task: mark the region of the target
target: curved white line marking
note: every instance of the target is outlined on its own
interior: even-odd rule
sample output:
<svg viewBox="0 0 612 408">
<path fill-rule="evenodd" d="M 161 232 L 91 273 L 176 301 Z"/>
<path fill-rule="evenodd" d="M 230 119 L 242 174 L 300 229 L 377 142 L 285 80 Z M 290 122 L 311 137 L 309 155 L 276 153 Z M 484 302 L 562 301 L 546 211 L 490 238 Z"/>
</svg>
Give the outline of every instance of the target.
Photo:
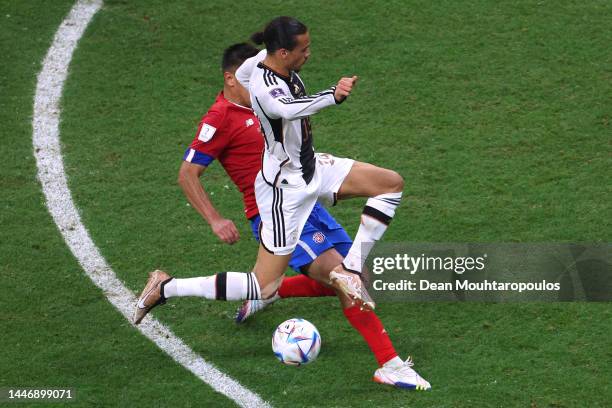
<svg viewBox="0 0 612 408">
<path fill-rule="evenodd" d="M 38 175 L 49 210 L 63 237 L 73 254 L 92 281 L 100 288 L 109 300 L 130 322 L 134 306 L 137 300 L 133 293 L 123 285 L 102 256 L 82 223 L 68 187 L 62 159 L 59 136 L 60 102 L 63 85 L 67 77 L 70 62 L 78 41 L 92 18 L 102 5 L 102 0 L 83 1 L 79 0 L 74 6 L 57 31 L 52 44 L 43 62 L 43 66 L 38 78 L 34 104 L 33 133 L 34 153 L 38 169 Z M 270 407 L 268 403 L 233 379 L 220 371 L 195 353 L 167 327 L 155 319 L 148 316 L 143 323 L 137 328 L 167 354 L 217 391 L 244 407 Z"/>
</svg>

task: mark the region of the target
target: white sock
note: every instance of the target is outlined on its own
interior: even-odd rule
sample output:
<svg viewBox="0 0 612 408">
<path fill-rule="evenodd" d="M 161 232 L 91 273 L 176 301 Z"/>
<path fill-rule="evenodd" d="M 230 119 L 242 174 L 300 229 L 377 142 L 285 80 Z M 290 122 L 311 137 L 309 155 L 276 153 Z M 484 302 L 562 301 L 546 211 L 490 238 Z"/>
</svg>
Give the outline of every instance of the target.
<svg viewBox="0 0 612 408">
<path fill-rule="evenodd" d="M 383 366 L 388 367 L 397 367 L 403 365 L 403 362 L 399 356 L 395 356 L 395 357 L 389 360 L 385 363 L 384 362 Z"/>
<path fill-rule="evenodd" d="M 259 284 L 254 273 L 228 272 L 224 272 L 212 276 L 181 279 L 172 279 L 163 286 L 163 294 L 165 298 L 188 296 L 195 296 L 202 297 L 213 300 L 233 300 L 256 299 L 261 298 Z"/>
<path fill-rule="evenodd" d="M 361 218 L 361 223 L 352 245 L 348 253 L 343 262 L 344 268 L 361 274 L 365 262 L 376 241 L 382 237 L 394 215 L 395 211 L 401 200 L 402 192 L 384 194 L 368 199 L 364 208 Z"/>
</svg>

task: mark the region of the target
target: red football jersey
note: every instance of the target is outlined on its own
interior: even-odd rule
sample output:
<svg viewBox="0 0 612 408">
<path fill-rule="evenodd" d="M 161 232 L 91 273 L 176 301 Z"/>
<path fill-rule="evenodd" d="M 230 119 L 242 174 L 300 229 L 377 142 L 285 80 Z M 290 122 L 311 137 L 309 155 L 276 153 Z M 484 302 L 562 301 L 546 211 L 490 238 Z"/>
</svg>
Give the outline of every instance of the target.
<svg viewBox="0 0 612 408">
<path fill-rule="evenodd" d="M 260 124 L 252 109 L 228 101 L 221 92 L 207 113 L 202 117 L 195 137 L 184 157 L 185 161 L 207 166 L 215 159 L 219 160 L 224 169 L 243 195 L 246 218 L 250 218 L 258 214 L 254 190 L 254 182 L 261 165 L 261 156 L 264 146 L 264 141 L 260 129 Z"/>
</svg>

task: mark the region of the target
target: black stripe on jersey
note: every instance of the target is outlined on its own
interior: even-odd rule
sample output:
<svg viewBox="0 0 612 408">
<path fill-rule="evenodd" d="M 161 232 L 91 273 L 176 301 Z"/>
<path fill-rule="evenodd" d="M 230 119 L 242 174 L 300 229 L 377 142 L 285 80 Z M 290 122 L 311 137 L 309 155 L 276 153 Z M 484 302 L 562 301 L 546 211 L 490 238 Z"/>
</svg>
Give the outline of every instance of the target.
<svg viewBox="0 0 612 408">
<path fill-rule="evenodd" d="M 266 85 L 267 86 L 278 85 L 278 84 L 275 73 L 267 68 L 263 68 L 264 72 L 264 81 Z"/>
<path fill-rule="evenodd" d="M 267 248 L 263 240 L 262 234 L 263 222 L 260 221 L 259 227 L 258 229 L 259 241 L 266 251 L 272 254 L 274 254 L 274 252 Z"/>
<path fill-rule="evenodd" d="M 278 85 L 278 83 L 276 77 L 276 76 L 272 71 L 268 70 L 269 74 L 269 80 L 271 84 L 274 83 L 272 84 Z"/>
<path fill-rule="evenodd" d="M 283 190 L 281 189 L 277 189 L 279 190 L 280 198 L 279 208 L 281 229 L 280 227 L 279 233 L 281 234 L 282 244 L 283 247 L 286 246 L 286 237 L 285 230 L 286 232 L 284 217 L 283 208 L 282 210 L 283 202 Z"/>
<path fill-rule="evenodd" d="M 307 103 L 311 103 L 315 101 L 315 99 L 305 99 L 299 98 L 301 99 L 296 99 L 292 100 L 288 99 L 282 100 L 284 99 L 280 99 L 278 100 L 284 104 L 296 104 Z"/>
<path fill-rule="evenodd" d="M 277 228 L 278 232 L 279 242 L 278 246 L 284 246 L 283 239 L 283 231 L 281 219 L 282 215 L 282 207 L 281 209 L 282 201 L 282 193 L 280 189 L 276 188 L 277 200 L 276 212 L 277 218 Z"/>
<path fill-rule="evenodd" d="M 282 190 L 278 188 L 275 188 L 277 196 L 277 204 L 276 208 L 277 220 L 277 226 L 278 232 L 279 242 L 278 246 L 282 247 L 286 246 L 285 236 L 284 217 L 282 209 L 283 197 Z"/>
<path fill-rule="evenodd" d="M 264 168 L 265 150 L 263 150 L 261 156 L 261 164 L 260 168 L 261 168 L 260 172 L 265 183 L 269 185 L 269 186 L 273 186 L 273 184 L 269 181 L 266 178 L 263 170 Z"/>
<path fill-rule="evenodd" d="M 285 104 L 307 103 L 309 103 L 313 101 L 322 96 L 329 95 L 333 94 L 333 91 L 326 91 L 318 94 L 314 95 L 307 96 L 294 99 L 288 98 L 280 98 L 279 101 Z"/>
<path fill-rule="evenodd" d="M 270 86 L 270 84 L 268 82 L 267 77 L 267 73 L 265 69 L 264 68 L 263 75 L 263 79 L 266 86 Z"/>
<path fill-rule="evenodd" d="M 328 89 L 317 93 L 313 95 L 308 95 L 308 97 L 317 97 L 329 94 L 333 94 L 334 92 L 334 90 L 330 89 Z"/>
<path fill-rule="evenodd" d="M 319 96 L 329 94 L 333 94 L 334 92 L 333 88 L 328 90 L 325 90 L 317 93 L 311 96 Z"/>
<path fill-rule="evenodd" d="M 277 223 L 276 216 L 277 215 L 276 210 L 277 196 L 275 187 L 272 187 L 273 191 L 272 212 L 272 223 L 273 223 L 272 227 L 274 235 L 274 247 L 278 247 Z"/>
<path fill-rule="evenodd" d="M 282 118 L 274 119 L 270 118 L 267 114 L 263 109 L 257 97 L 255 97 L 257 103 L 261 111 L 270 124 L 273 132 L 274 140 L 283 144 L 284 144 L 284 141 L 282 125 Z M 284 150 L 284 145 L 283 147 Z"/>
<path fill-rule="evenodd" d="M 272 84 L 271 72 L 269 70 L 265 70 L 265 75 L 267 79 L 268 85 L 271 86 Z"/>
<path fill-rule="evenodd" d="M 300 163 L 302 167 L 302 177 L 308 185 L 314 176 L 316 161 L 314 157 L 314 152 L 310 122 L 309 118 L 305 118 L 301 120 L 301 125 L 302 141 L 300 151 Z"/>
<path fill-rule="evenodd" d="M 276 188 L 272 187 L 273 192 L 272 211 L 272 219 L 273 223 L 272 227 L 274 235 L 274 246 L 275 248 L 279 246 L 278 242 L 279 240 L 278 234 L 277 215 L 276 209 L 277 203 L 277 195 Z"/>
</svg>

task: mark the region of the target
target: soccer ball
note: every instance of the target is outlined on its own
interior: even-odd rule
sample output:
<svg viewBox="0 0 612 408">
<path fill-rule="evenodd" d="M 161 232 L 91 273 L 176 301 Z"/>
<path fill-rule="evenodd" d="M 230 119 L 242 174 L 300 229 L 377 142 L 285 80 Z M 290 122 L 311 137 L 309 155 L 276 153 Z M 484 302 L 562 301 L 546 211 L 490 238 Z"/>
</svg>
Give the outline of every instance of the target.
<svg viewBox="0 0 612 408">
<path fill-rule="evenodd" d="M 320 351 L 321 339 L 319 332 L 314 325 L 306 320 L 299 318 L 294 318 L 285 321 L 278 326 L 275 331 L 272 338 L 272 348 L 276 357 L 284 364 L 297 366 L 310 363 L 316 359 Z"/>
</svg>

